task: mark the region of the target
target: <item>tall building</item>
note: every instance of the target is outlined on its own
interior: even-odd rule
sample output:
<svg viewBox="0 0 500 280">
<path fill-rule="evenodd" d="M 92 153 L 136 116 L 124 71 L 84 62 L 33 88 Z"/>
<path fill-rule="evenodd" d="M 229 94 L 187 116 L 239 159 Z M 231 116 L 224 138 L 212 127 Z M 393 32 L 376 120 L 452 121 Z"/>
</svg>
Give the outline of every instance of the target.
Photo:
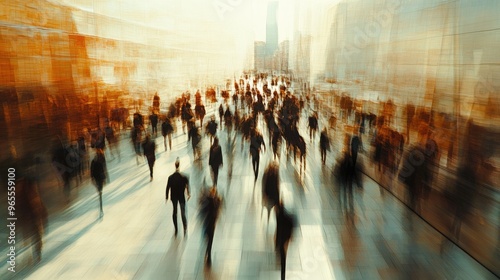
<svg viewBox="0 0 500 280">
<path fill-rule="evenodd" d="M 268 3 L 267 15 L 266 28 L 266 47 L 267 55 L 272 56 L 278 49 L 278 30 L 277 17 L 278 1 L 273 1 Z"/>
</svg>

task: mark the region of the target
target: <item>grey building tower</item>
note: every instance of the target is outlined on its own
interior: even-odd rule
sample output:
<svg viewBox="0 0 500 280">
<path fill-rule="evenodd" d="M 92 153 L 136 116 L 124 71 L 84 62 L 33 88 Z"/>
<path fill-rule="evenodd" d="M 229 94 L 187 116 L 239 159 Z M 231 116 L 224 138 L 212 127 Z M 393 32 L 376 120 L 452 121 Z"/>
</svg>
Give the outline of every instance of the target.
<svg viewBox="0 0 500 280">
<path fill-rule="evenodd" d="M 266 30 L 266 49 L 267 55 L 272 56 L 278 49 L 278 30 L 277 17 L 278 1 L 273 1 L 268 3 L 267 13 Z"/>
</svg>

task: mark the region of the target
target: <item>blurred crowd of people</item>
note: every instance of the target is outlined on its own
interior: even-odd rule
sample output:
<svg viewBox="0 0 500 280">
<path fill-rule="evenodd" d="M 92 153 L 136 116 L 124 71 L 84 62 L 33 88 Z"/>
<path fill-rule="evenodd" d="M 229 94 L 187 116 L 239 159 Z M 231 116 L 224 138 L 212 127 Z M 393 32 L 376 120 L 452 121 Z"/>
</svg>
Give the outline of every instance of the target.
<svg viewBox="0 0 500 280">
<path fill-rule="evenodd" d="M 280 193 L 280 159 L 285 156 L 297 162 L 300 177 L 306 173 L 307 152 L 319 148 L 322 161 L 313 163 L 324 166 L 332 164 L 338 192 L 339 204 L 348 214 L 354 211 L 353 184 L 363 190 L 362 174 L 367 167 L 373 167 L 380 175 L 398 179 L 406 188 L 408 206 L 420 214 L 423 207 L 422 202 L 428 199 L 442 167 L 441 156 L 445 153 L 450 161 L 454 152 L 453 142 L 446 142 L 437 123 L 438 114 L 424 108 L 408 104 L 400 108 L 390 100 L 379 103 L 378 110 L 366 110 L 361 101 L 344 94 L 335 96 L 334 108 L 320 108 L 317 96 L 308 91 L 300 95 L 291 93 L 291 77 L 260 74 L 254 76 L 244 75 L 226 90 L 221 91 L 219 101 L 214 88 L 207 88 L 204 99 L 198 89 L 194 96 L 194 109 L 191 104 L 191 94 L 187 91 L 177 98 L 162 112 L 160 98 L 156 93 L 146 119 L 139 109 L 130 116 L 126 108 L 111 109 L 102 126 L 87 128 L 71 143 L 64 143 L 60 138 L 54 141 L 51 161 L 58 174 L 65 198 L 70 201 L 72 188 L 80 186 L 87 175 L 96 187 L 99 199 L 99 218 L 104 216 L 102 195 L 105 184 L 111 182 L 106 165 L 111 160 L 122 160 L 120 144 L 127 135 L 123 133 L 131 119 L 129 139 L 138 165 L 147 160 L 151 182 L 158 151 L 156 141 L 159 127 L 165 151 L 172 150 L 173 135 L 186 134 L 195 163 L 204 168 L 202 148 L 203 137 L 208 137 L 210 145 L 207 163 L 212 175 L 210 188 L 202 188 L 199 203 L 207 243 L 206 264 L 211 265 L 211 252 L 216 226 L 223 201 L 218 191 L 220 167 L 227 166 L 231 178 L 236 139 L 241 139 L 241 151 L 251 157 L 253 176 L 256 184 L 260 173 L 261 154 L 272 151 L 273 161 L 264 167 L 262 174 L 262 197 L 269 221 L 271 210 L 275 211 L 277 224 L 275 240 L 281 262 L 282 280 L 285 276 L 286 253 L 297 219 L 285 209 Z M 455 239 L 459 239 L 461 223 L 470 211 L 478 192 L 478 185 L 492 173 L 493 169 L 480 139 L 470 134 L 475 124 L 469 120 L 465 135 L 466 143 L 463 148 L 464 160 L 458 161 L 457 176 L 450 190 L 450 206 L 455 216 L 451 230 Z M 34 219 L 29 227 L 29 236 L 34 236 L 35 258 L 39 260 L 41 255 L 43 229 L 47 222 L 48 215 L 37 191 L 37 181 L 31 173 L 25 176 L 18 190 L 26 200 L 27 215 Z M 187 234 L 186 203 L 190 196 L 189 175 L 179 173 L 180 160 L 175 162 L 176 172 L 168 178 L 166 197 L 173 202 L 173 222 L 177 236 L 177 205 L 180 205 L 184 234 Z M 444 126 L 452 127 L 455 120 L 445 120 Z M 227 146 L 221 146 L 220 136 L 227 138 Z M 336 160 L 329 162 L 328 154 L 337 156 Z M 397 118 L 399 114 L 404 116 L 404 122 Z M 203 99 L 211 105 L 206 109 Z M 25 166 L 37 166 L 32 163 Z"/>
</svg>

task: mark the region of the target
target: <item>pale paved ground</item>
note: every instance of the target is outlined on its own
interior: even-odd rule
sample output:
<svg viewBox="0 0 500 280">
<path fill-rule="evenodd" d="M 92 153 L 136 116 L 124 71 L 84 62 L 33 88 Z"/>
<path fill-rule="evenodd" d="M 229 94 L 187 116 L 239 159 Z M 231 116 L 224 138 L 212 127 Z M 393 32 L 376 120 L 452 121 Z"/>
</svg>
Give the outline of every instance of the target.
<svg viewBox="0 0 500 280">
<path fill-rule="evenodd" d="M 271 155 L 269 148 L 261 160 L 261 172 L 255 188 L 247 144 L 242 149 L 237 136 L 232 181 L 228 177 L 227 133 L 220 132 L 225 164 L 219 175 L 219 192 L 224 196 L 225 206 L 215 234 L 212 269 L 205 269 L 203 262 L 204 242 L 197 216 L 197 201 L 200 188 L 211 182 L 207 164 L 208 139 L 204 139 L 202 167 L 192 165 L 191 148 L 184 143 L 188 136 L 180 135 L 174 139 L 174 152 L 164 152 L 161 138 L 157 139 L 159 154 L 156 164 L 154 181 L 150 183 L 146 163 L 137 165 L 127 138 L 121 145 L 122 163 L 115 160 L 109 163 L 111 182 L 104 190 L 104 219 L 98 220 L 98 204 L 95 188 L 88 182 L 77 190 L 78 196 L 73 205 L 61 213 L 51 216 L 49 230 L 44 239 L 43 257 L 41 263 L 32 267 L 30 251 L 18 255 L 18 265 L 27 267 L 14 276 L 19 279 L 279 279 L 279 267 L 273 248 L 273 240 L 276 223 L 272 214 L 268 225 L 266 213 L 261 213 L 260 181 L 262 172 Z M 355 211 L 348 216 L 339 204 L 336 187 L 331 177 L 331 170 L 334 160 L 331 154 L 326 167 L 319 166 L 318 137 L 309 149 L 307 171 L 303 179 L 299 178 L 296 165 L 285 157 L 280 161 L 282 193 L 286 207 L 297 215 L 299 224 L 289 248 L 287 267 L 287 279 L 497 279 L 493 275 L 453 244 L 441 255 L 440 248 L 444 238 L 393 197 L 368 178 L 364 177 L 364 190 L 355 192 Z M 171 218 L 172 202 L 164 203 L 166 179 L 174 170 L 175 157 L 181 157 L 181 170 L 189 174 L 193 195 L 188 204 L 188 236 L 174 238 Z M 12 278 L 3 264 L 0 279 Z M 303 133 L 309 144 L 308 136 Z"/>
</svg>

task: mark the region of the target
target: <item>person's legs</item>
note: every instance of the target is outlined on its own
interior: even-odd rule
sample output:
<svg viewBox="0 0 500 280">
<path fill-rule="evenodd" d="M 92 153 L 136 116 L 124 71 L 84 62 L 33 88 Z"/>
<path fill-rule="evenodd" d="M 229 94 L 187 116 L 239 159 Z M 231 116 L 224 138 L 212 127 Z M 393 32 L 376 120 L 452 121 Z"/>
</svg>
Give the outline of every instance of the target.
<svg viewBox="0 0 500 280">
<path fill-rule="evenodd" d="M 187 231 L 187 222 L 185 206 L 185 201 L 180 201 L 181 213 L 182 220 L 184 231 L 184 235 L 186 235 Z"/>
<path fill-rule="evenodd" d="M 177 223 L 177 208 L 178 200 L 174 199 L 172 199 L 173 209 L 173 213 L 172 217 L 175 231 L 175 235 L 177 235 L 178 230 Z"/>
<path fill-rule="evenodd" d="M 102 195 L 103 183 L 105 182 L 96 182 L 97 184 L 97 188 L 99 197 L 99 201 L 100 217 L 104 216 L 103 215 L 103 210 L 102 199 Z"/>
<path fill-rule="evenodd" d="M 103 216 L 103 212 L 102 199 L 102 191 L 99 191 L 99 195 L 100 209 L 100 216 Z"/>
<path fill-rule="evenodd" d="M 211 265 L 211 253 L 213 241 L 214 235 L 214 229 L 207 229 L 207 245 L 206 256 L 207 264 L 210 265 Z"/>
<path fill-rule="evenodd" d="M 153 169 L 155 161 L 153 160 L 148 160 L 148 162 L 150 173 L 150 177 L 152 181 L 153 178 Z"/>
<path fill-rule="evenodd" d="M 285 279 L 286 267 L 286 245 L 284 244 L 280 244 L 279 249 L 280 253 L 281 271 L 281 279 L 283 280 Z"/>
<path fill-rule="evenodd" d="M 40 262 L 41 258 L 41 253 L 43 244 L 42 241 L 42 231 L 40 226 L 35 226 L 35 229 L 33 239 L 33 258 L 35 263 L 36 263 Z"/>
<path fill-rule="evenodd" d="M 259 164 L 259 160 L 258 156 L 252 156 L 252 164 L 254 173 L 254 177 L 256 181 L 257 180 Z"/>
<path fill-rule="evenodd" d="M 213 167 L 214 181 L 214 185 L 217 186 L 218 179 L 218 175 L 219 167 L 215 167 L 214 169 Z"/>
</svg>

